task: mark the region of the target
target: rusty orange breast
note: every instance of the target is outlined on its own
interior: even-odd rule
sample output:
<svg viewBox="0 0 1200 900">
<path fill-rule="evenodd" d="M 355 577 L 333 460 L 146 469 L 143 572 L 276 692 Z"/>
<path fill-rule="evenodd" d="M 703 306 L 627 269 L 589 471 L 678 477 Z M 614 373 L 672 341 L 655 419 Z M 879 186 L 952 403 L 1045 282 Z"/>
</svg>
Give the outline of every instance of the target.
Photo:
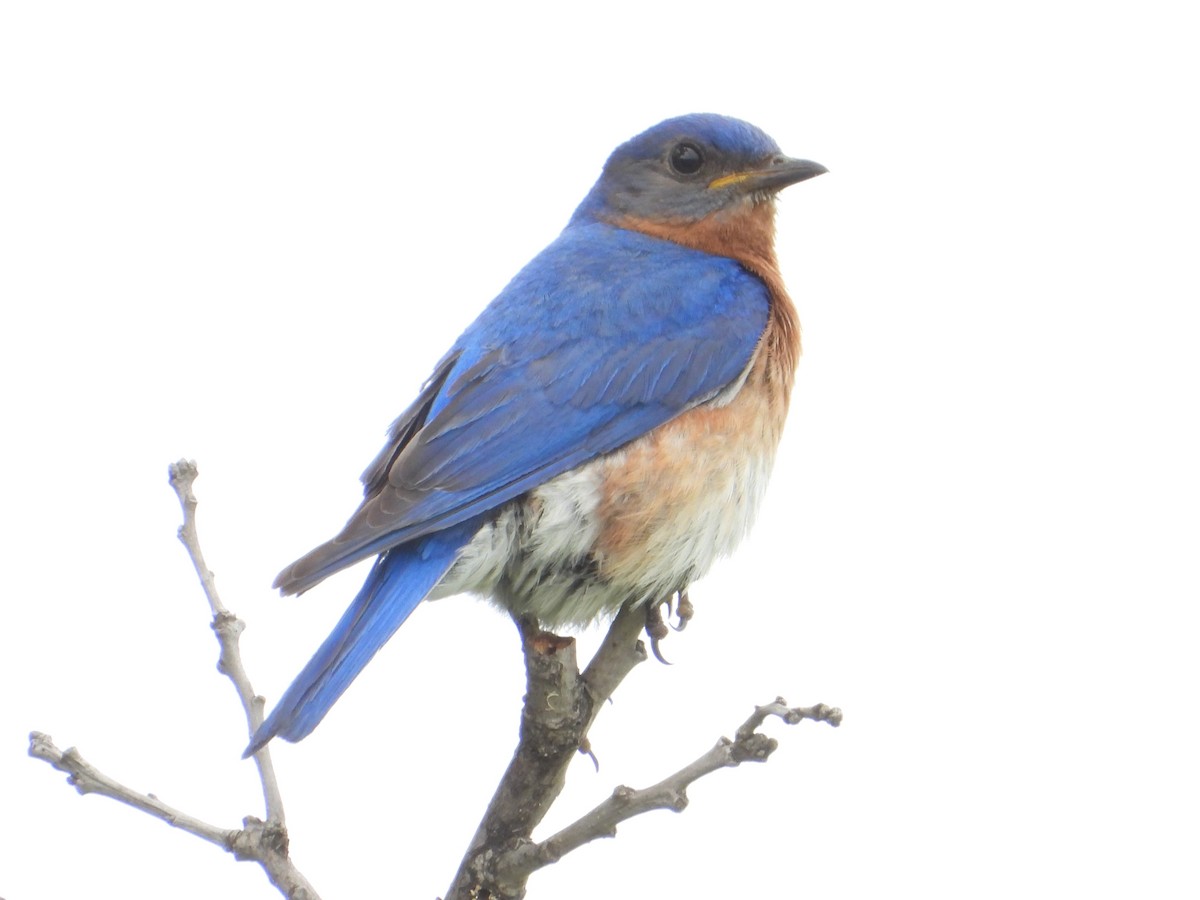
<svg viewBox="0 0 1200 900">
<path fill-rule="evenodd" d="M 644 582 L 648 579 L 676 590 L 705 572 L 715 559 L 731 552 L 752 524 L 770 473 L 785 419 L 801 346 L 798 315 L 783 285 L 774 250 L 774 203 L 747 203 L 741 208 L 689 223 L 655 222 L 626 218 L 612 223 L 738 261 L 761 279 L 769 290 L 769 319 L 741 387 L 730 397 L 722 397 L 687 411 L 601 461 L 602 499 L 598 510 L 601 526 L 598 547 L 602 573 L 615 581 Z"/>
</svg>

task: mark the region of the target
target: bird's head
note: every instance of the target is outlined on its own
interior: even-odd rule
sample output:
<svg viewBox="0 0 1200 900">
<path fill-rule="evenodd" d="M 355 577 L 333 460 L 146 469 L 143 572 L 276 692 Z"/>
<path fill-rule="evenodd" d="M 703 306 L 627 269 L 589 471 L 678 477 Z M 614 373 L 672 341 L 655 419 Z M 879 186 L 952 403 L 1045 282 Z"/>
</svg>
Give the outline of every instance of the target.
<svg viewBox="0 0 1200 900">
<path fill-rule="evenodd" d="M 742 215 L 755 206 L 770 205 L 779 190 L 828 171 L 813 161 L 786 157 L 771 138 L 748 122 L 713 114 L 693 114 L 666 120 L 619 146 L 609 157 L 599 179 L 575 213 L 572 223 L 598 220 L 646 231 L 638 223 L 654 226 L 683 227 L 712 218 L 722 219 Z"/>
</svg>

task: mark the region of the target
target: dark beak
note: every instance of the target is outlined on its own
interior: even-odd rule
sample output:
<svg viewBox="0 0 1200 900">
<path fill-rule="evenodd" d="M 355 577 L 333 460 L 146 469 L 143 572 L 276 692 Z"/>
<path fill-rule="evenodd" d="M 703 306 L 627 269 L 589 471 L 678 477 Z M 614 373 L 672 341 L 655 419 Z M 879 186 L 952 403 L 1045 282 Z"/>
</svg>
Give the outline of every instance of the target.
<svg viewBox="0 0 1200 900">
<path fill-rule="evenodd" d="M 771 160 L 765 167 L 723 176 L 710 182 L 709 189 L 716 189 L 736 185 L 738 189 L 747 193 L 760 192 L 776 192 L 786 187 L 828 172 L 824 165 L 808 160 L 779 156 Z"/>
</svg>

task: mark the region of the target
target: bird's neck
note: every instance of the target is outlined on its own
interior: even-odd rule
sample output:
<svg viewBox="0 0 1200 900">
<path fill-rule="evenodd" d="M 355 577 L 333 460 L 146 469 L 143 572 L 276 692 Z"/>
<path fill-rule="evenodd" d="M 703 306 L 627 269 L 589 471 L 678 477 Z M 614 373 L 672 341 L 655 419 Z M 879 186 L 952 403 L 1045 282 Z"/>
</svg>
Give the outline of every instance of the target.
<svg viewBox="0 0 1200 900">
<path fill-rule="evenodd" d="M 771 302 L 771 314 L 762 347 L 771 363 L 764 375 L 782 386 L 785 400 L 790 393 L 796 367 L 801 351 L 801 332 L 797 312 L 784 286 L 774 247 L 775 225 L 775 206 L 774 201 L 747 203 L 733 210 L 723 210 L 696 221 L 651 220 L 626 215 L 608 220 L 611 224 L 664 239 L 708 253 L 735 259 L 762 280 L 768 289 Z"/>
</svg>

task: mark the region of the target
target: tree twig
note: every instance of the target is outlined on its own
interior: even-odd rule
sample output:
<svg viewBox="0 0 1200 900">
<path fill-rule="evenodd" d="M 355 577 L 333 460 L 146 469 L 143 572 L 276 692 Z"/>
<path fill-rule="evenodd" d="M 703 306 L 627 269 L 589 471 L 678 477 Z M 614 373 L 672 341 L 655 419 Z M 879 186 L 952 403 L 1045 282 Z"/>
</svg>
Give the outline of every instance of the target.
<svg viewBox="0 0 1200 900">
<path fill-rule="evenodd" d="M 507 882 L 526 878 L 538 869 L 556 862 L 568 853 L 597 838 L 615 836 L 617 824 L 651 810 L 666 809 L 681 813 L 688 804 L 687 787 L 702 777 L 723 768 L 735 767 L 746 761 L 765 762 L 778 745 L 778 741 L 756 731 L 768 716 L 775 716 L 792 725 L 805 719 L 827 722 L 835 728 L 841 723 L 841 710 L 821 704 L 807 708 L 789 708 L 781 697 L 773 702 L 759 707 L 736 732 L 735 739 L 721 738 L 714 747 L 692 762 L 653 786 L 638 790 L 623 785 L 617 787 L 609 797 L 584 816 L 544 841 L 522 845 L 501 856 L 494 865 L 499 880 Z"/>
<path fill-rule="evenodd" d="M 87 762 L 74 747 L 60 752 L 49 736 L 36 731 L 30 734 L 29 754 L 68 774 L 68 780 L 81 794 L 94 793 L 122 802 L 225 849 L 240 860 L 258 862 L 272 883 L 288 900 L 320 900 L 317 892 L 290 860 L 282 800 L 268 750 L 264 747 L 254 755 L 263 791 L 267 820 L 246 816 L 241 829 L 221 829 L 167 805 L 153 795 L 140 793 L 109 777 Z M 218 669 L 233 682 L 245 714 L 250 735 L 263 720 L 264 699 L 255 695 L 240 657 L 239 638 L 245 624 L 221 604 L 213 575 L 204 562 L 195 523 L 197 500 L 191 487 L 199 471 L 193 461 L 182 460 L 170 466 L 170 482 L 181 503 L 184 521 L 178 532 L 196 570 L 213 614 L 212 627 L 220 645 Z"/>
<path fill-rule="evenodd" d="M 181 460 L 169 466 L 169 481 L 179 500 L 183 515 L 183 524 L 179 527 L 178 536 L 189 554 L 213 614 L 212 628 L 217 636 L 220 648 L 218 670 L 232 681 L 247 719 L 248 735 L 252 736 L 263 722 L 265 701 L 254 692 L 241 658 L 239 640 L 245 625 L 239 618 L 223 606 L 216 588 L 215 577 L 204 561 L 196 526 L 196 511 L 198 503 L 192 488 L 199 471 L 194 461 Z M 253 755 L 262 787 L 267 821 L 287 825 L 280 791 L 268 747 L 263 747 Z"/>
<path fill-rule="evenodd" d="M 82 795 L 95 793 L 129 805 L 184 831 L 216 845 L 231 853 L 239 860 L 257 862 L 262 866 L 272 884 L 289 900 L 320 900 L 317 892 L 292 863 L 289 857 L 286 829 L 274 822 L 264 822 L 254 817 L 244 818 L 242 829 L 223 829 L 202 821 L 163 802 L 154 795 L 141 793 L 113 779 L 85 760 L 75 747 L 60 751 L 49 735 L 33 731 L 30 735 L 29 754 L 68 774 L 68 781 Z"/>
<path fill-rule="evenodd" d="M 65 751 L 60 750 L 49 735 L 33 731 L 30 735 L 29 755 L 42 760 L 68 775 L 68 782 L 82 795 L 95 793 L 124 803 L 162 820 L 169 824 L 230 851 L 235 830 L 223 829 L 197 819 L 159 800 L 155 795 L 140 793 L 107 776 L 85 760 L 75 747 L 69 748 Z"/>
</svg>

